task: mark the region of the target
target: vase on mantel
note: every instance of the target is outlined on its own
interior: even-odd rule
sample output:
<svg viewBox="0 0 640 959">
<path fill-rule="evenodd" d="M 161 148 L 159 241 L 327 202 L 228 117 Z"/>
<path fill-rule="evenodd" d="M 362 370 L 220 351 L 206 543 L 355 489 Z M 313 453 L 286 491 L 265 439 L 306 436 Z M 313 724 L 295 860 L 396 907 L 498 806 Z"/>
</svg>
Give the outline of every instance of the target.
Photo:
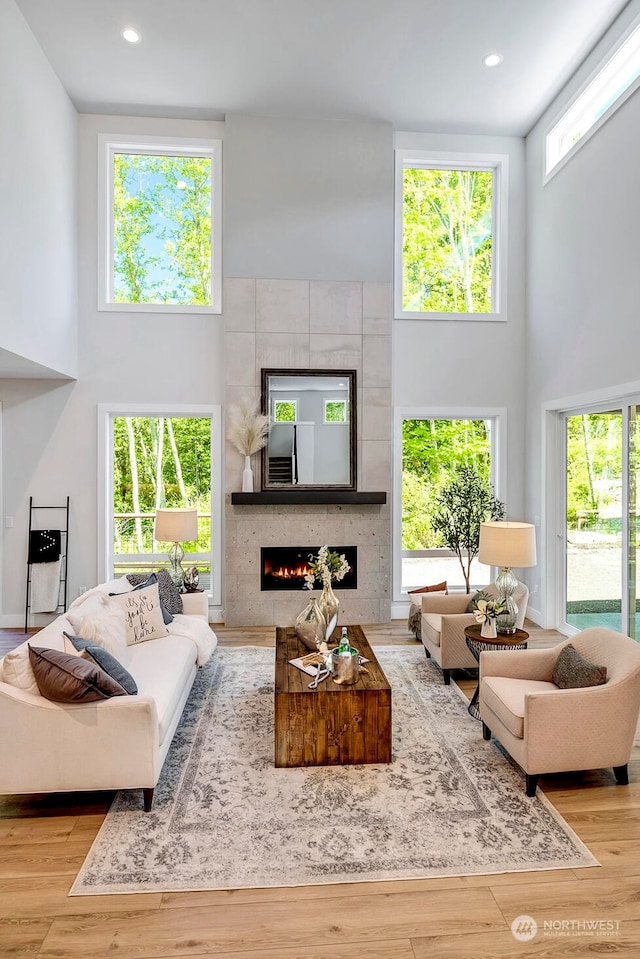
<svg viewBox="0 0 640 959">
<path fill-rule="evenodd" d="M 339 604 L 339 600 L 334 593 L 330 583 L 324 585 L 319 602 L 320 609 L 324 617 L 326 625 L 326 642 L 329 643 L 334 630 L 337 624 Z"/>
<path fill-rule="evenodd" d="M 254 492 L 253 473 L 251 466 L 251 458 L 249 455 L 245 455 L 245 464 L 242 476 L 242 492 Z"/>
<path fill-rule="evenodd" d="M 295 633 L 304 646 L 313 651 L 317 651 L 325 640 L 326 630 L 326 624 L 316 597 L 311 597 L 307 605 L 301 612 L 296 619 L 294 626 Z"/>
<path fill-rule="evenodd" d="M 497 638 L 497 631 L 496 620 L 492 618 L 486 618 L 481 626 L 481 638 L 493 639 Z"/>
</svg>

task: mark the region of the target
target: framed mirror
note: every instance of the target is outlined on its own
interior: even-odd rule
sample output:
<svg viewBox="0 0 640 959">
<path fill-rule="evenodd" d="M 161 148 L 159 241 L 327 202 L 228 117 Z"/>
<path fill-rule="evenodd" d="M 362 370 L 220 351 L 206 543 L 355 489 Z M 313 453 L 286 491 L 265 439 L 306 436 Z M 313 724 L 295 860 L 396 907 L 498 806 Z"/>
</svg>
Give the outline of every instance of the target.
<svg viewBox="0 0 640 959">
<path fill-rule="evenodd" d="M 326 488 L 356 490 L 356 444 L 357 437 L 356 422 L 357 400 L 355 370 L 286 370 L 262 369 L 262 411 L 272 419 L 268 442 L 262 451 L 262 489 L 322 489 Z"/>
</svg>

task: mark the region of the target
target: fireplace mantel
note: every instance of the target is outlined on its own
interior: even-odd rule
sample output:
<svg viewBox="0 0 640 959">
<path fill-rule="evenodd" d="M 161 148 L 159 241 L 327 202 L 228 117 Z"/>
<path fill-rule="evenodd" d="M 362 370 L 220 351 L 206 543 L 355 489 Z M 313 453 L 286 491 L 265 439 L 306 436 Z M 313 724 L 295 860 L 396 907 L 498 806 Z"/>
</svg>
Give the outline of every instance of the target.
<svg viewBox="0 0 640 959">
<path fill-rule="evenodd" d="M 231 504 L 235 506 L 278 505 L 315 505 L 319 504 L 332 505 L 340 504 L 351 505 L 386 504 L 387 495 L 385 491 L 378 491 L 358 492 L 351 490 L 313 489 L 289 489 L 283 490 L 268 490 L 250 493 L 231 492 Z"/>
</svg>

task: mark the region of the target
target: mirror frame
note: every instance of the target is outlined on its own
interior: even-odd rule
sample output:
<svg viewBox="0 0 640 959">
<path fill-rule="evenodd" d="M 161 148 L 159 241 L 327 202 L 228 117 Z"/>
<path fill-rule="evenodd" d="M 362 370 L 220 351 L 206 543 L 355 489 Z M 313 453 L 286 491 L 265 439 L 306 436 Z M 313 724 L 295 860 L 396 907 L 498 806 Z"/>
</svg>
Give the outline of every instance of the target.
<svg viewBox="0 0 640 959">
<path fill-rule="evenodd" d="M 269 484 L 268 479 L 268 442 L 261 452 L 261 476 L 262 490 L 272 490 L 291 491 L 303 489 L 314 490 L 357 490 L 357 377 L 356 370 L 323 369 L 270 369 L 262 368 L 261 373 L 261 409 L 263 414 L 269 416 L 271 408 L 269 388 L 270 377 L 310 378 L 327 376 L 345 379 L 348 383 L 348 398 L 350 414 L 349 429 L 349 482 L 342 484 Z"/>
</svg>

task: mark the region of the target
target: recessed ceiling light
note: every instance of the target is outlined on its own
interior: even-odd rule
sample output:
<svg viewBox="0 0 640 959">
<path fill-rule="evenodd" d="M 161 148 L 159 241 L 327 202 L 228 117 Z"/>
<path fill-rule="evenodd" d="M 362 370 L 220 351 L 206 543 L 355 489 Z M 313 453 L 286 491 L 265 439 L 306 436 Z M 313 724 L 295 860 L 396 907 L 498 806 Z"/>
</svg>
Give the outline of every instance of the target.
<svg viewBox="0 0 640 959">
<path fill-rule="evenodd" d="M 485 66 L 490 67 L 494 67 L 498 65 L 502 62 L 503 58 L 501 54 L 497 53 L 491 53 L 483 57 L 482 61 Z"/>
<path fill-rule="evenodd" d="M 139 32 L 132 28 L 124 28 L 121 34 L 124 39 L 128 42 L 134 44 L 139 43 L 141 39 Z"/>
</svg>

